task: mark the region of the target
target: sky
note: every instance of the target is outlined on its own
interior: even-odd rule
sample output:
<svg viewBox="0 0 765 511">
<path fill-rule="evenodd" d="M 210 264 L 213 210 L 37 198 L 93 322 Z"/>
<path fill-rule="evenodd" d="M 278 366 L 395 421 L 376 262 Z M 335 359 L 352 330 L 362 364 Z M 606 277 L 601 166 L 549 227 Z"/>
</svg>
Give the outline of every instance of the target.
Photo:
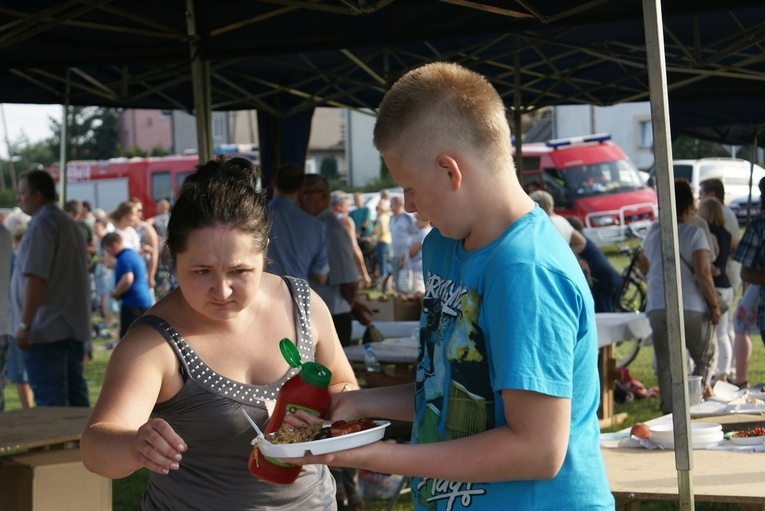
<svg viewBox="0 0 765 511">
<path fill-rule="evenodd" d="M 32 143 L 51 137 L 49 116 L 60 119 L 62 115 L 62 105 L 39 105 L 2 103 L 0 111 L 0 158 L 6 159 L 8 153 L 6 139 L 6 128 L 11 144 L 16 143 L 23 133 Z M 4 110 L 5 123 L 2 116 Z"/>
</svg>

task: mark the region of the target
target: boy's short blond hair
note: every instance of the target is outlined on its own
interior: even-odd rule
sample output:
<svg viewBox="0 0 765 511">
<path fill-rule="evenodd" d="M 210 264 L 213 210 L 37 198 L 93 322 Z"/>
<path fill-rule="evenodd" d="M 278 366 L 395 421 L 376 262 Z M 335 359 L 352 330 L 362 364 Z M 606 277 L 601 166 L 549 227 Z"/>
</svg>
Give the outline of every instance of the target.
<svg viewBox="0 0 765 511">
<path fill-rule="evenodd" d="M 484 76 L 454 63 L 437 62 L 424 65 L 405 74 L 393 85 L 381 102 L 374 131 L 374 142 L 379 151 L 403 149 L 408 142 L 412 148 L 422 149 L 423 144 L 468 147 L 487 157 L 503 168 L 512 163 L 510 130 L 502 100 L 497 91 Z M 412 129 L 417 129 L 419 135 L 413 140 Z"/>
</svg>

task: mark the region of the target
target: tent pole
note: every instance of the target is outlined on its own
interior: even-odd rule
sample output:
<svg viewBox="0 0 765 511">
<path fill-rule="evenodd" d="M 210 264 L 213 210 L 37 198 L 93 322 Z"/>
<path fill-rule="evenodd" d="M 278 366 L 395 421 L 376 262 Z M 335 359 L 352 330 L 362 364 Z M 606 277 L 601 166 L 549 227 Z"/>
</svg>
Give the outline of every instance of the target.
<svg viewBox="0 0 765 511">
<path fill-rule="evenodd" d="M 522 186 L 524 185 L 523 172 L 524 172 L 523 159 L 522 128 L 521 97 L 521 73 L 520 50 L 521 44 L 520 37 L 516 36 L 516 51 L 514 57 L 514 119 L 515 141 L 516 171 L 518 179 Z"/>
<path fill-rule="evenodd" d="M 675 449 L 675 462 L 678 474 L 679 510 L 694 510 L 691 469 L 693 464 L 692 451 L 689 447 L 690 416 L 688 408 L 685 339 L 680 281 L 676 217 L 676 206 L 674 200 L 674 180 L 670 171 L 672 163 L 666 68 L 664 56 L 663 24 L 660 0 L 643 0 L 644 22 L 655 157 L 656 177 L 658 193 L 660 234 L 667 333 L 669 341 L 669 356 Z"/>
<path fill-rule="evenodd" d="M 67 78 L 65 88 L 65 100 L 62 109 L 62 120 L 60 130 L 59 165 L 59 202 L 62 208 L 65 204 L 67 192 L 67 168 L 66 170 L 67 157 L 68 117 L 70 102 L 70 94 L 69 69 L 66 74 Z"/>
<path fill-rule="evenodd" d="M 757 159 L 758 138 L 758 134 L 756 126 L 753 126 L 753 132 L 752 155 L 750 165 L 750 186 L 749 190 L 750 200 L 749 208 L 751 208 L 751 201 L 752 185 L 753 177 L 754 165 Z M 763 209 L 762 206 L 762 197 L 761 200 L 761 209 Z"/>
<path fill-rule="evenodd" d="M 752 194 L 753 180 L 754 164 L 756 160 L 757 152 L 757 131 L 756 126 L 754 126 L 753 133 L 753 141 L 752 158 L 750 164 L 750 168 L 748 186 L 748 194 L 747 207 L 746 224 L 748 225 L 751 219 L 752 213 Z M 762 198 L 761 200 L 761 210 L 762 208 Z"/>
<path fill-rule="evenodd" d="M 204 163 L 211 159 L 213 154 L 213 148 L 211 128 L 211 117 L 212 113 L 211 100 L 210 66 L 208 61 L 200 57 L 199 38 L 197 34 L 194 0 L 186 0 L 187 31 L 189 39 L 194 100 L 194 111 L 196 119 L 199 162 Z"/>
</svg>

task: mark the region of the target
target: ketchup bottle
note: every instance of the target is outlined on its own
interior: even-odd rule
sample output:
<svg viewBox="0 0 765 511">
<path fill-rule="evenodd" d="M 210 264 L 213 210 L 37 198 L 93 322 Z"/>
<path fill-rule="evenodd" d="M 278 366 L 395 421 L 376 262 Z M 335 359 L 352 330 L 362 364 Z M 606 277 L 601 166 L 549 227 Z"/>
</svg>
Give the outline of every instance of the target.
<svg viewBox="0 0 765 511">
<path fill-rule="evenodd" d="M 270 418 L 264 431 L 265 435 L 275 432 L 281 427 L 286 413 L 293 413 L 298 410 L 303 410 L 316 416 L 323 417 L 328 413 L 331 405 L 331 395 L 328 388 L 331 377 L 331 371 L 321 364 L 314 362 L 302 362 L 297 348 L 290 340 L 285 338 L 280 343 L 280 351 L 290 366 L 294 368 L 300 368 L 300 372 L 291 378 L 283 385 L 278 394 L 274 412 Z M 297 479 L 302 467 L 290 464 L 265 456 L 254 447 L 249 458 L 248 466 L 251 474 L 265 481 L 280 484 L 291 484 Z"/>
</svg>

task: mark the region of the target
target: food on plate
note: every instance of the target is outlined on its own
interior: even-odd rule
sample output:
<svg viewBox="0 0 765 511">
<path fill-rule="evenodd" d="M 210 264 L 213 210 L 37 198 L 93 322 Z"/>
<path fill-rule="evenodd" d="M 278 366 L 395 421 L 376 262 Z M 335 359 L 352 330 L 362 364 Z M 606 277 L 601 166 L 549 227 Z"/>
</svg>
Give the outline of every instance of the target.
<svg viewBox="0 0 765 511">
<path fill-rule="evenodd" d="M 631 435 L 641 439 L 651 439 L 652 433 L 649 426 L 643 423 L 638 423 L 633 425 L 631 429 Z"/>
<path fill-rule="evenodd" d="M 370 429 L 378 425 L 373 420 L 364 418 L 348 422 L 341 420 L 333 422 L 329 427 L 322 428 L 313 439 L 316 440 L 337 437 Z"/>
<path fill-rule="evenodd" d="M 280 429 L 267 437 L 269 442 L 276 444 L 288 444 L 305 442 L 313 440 L 317 433 L 322 429 L 323 425 L 321 424 L 312 424 L 309 425 L 291 428 L 288 428 L 283 425 Z"/>
<path fill-rule="evenodd" d="M 738 438 L 745 438 L 754 437 L 765 436 L 765 427 L 755 427 L 750 429 L 737 431 L 731 436 Z"/>
<path fill-rule="evenodd" d="M 370 429 L 378 425 L 372 420 L 364 418 L 355 420 L 348 422 L 341 420 L 333 422 L 330 424 L 313 424 L 304 426 L 300 426 L 289 429 L 283 426 L 273 434 L 267 436 L 266 439 L 273 444 L 292 444 L 337 437 Z"/>
</svg>

